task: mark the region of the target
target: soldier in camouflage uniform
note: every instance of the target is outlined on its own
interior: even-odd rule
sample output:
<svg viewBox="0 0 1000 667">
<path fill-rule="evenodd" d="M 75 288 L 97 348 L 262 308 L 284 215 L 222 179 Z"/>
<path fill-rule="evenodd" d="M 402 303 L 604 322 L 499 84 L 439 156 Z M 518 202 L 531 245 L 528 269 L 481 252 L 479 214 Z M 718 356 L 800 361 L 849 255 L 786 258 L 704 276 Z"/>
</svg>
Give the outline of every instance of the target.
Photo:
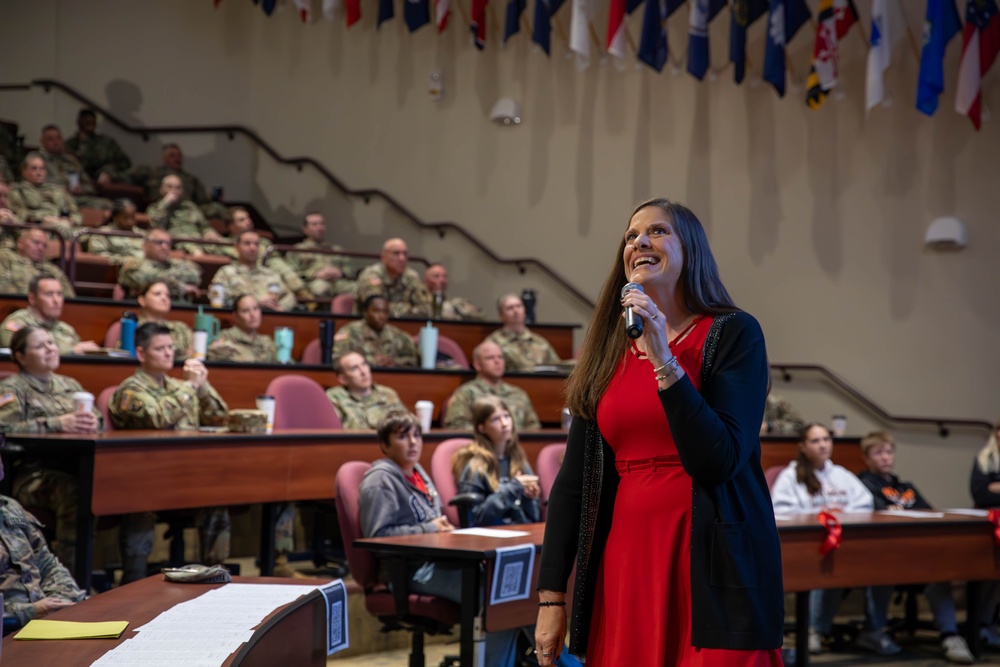
<svg viewBox="0 0 1000 667">
<path fill-rule="evenodd" d="M 505 369 L 503 352 L 497 344 L 490 341 L 483 341 L 473 351 L 473 365 L 477 372 L 476 378 L 459 386 L 448 400 L 443 421 L 445 429 L 469 431 L 473 429 L 473 406 L 477 400 L 486 396 L 494 396 L 502 400 L 506 404 L 518 431 L 536 430 L 542 427 L 528 395 L 523 389 L 502 381 Z"/>
<path fill-rule="evenodd" d="M 143 240 L 142 236 L 129 237 L 92 234 L 84 237 L 88 252 L 106 256 L 112 264 L 123 264 L 130 258 L 144 258 Z M 125 198 L 114 201 L 111 216 L 111 222 L 97 229 L 109 231 L 128 232 L 143 236 L 143 231 L 135 225 L 136 205 Z"/>
<path fill-rule="evenodd" d="M 13 172 L 4 156 L 0 155 L 0 181 L 4 181 L 5 183 L 9 183 L 13 181 Z"/>
<path fill-rule="evenodd" d="M 63 288 L 64 295 L 72 298 L 76 296 L 75 291 L 66 276 L 59 267 L 45 260 L 48 244 L 48 236 L 43 229 L 27 229 L 22 231 L 17 241 L 17 251 L 0 247 L 0 293 L 17 294 L 27 294 L 30 281 L 35 275 L 42 274 L 50 276 L 59 281 Z"/>
<path fill-rule="evenodd" d="M 185 199 L 185 191 L 181 179 L 175 175 L 167 175 L 162 180 L 160 192 L 162 197 L 147 208 L 151 226 L 167 230 L 175 237 L 200 238 L 217 241 L 222 237 L 209 225 L 199 208 L 189 200 Z M 193 255 L 204 254 L 203 246 L 194 244 L 182 244 L 181 249 Z"/>
<path fill-rule="evenodd" d="M 289 252 L 286 258 L 287 262 L 307 284 L 309 291 L 316 296 L 328 298 L 345 293 L 352 293 L 355 288 L 355 281 L 344 277 L 349 269 L 349 262 L 347 257 L 325 254 L 317 254 L 305 252 Z M 325 243 L 326 227 L 322 214 L 315 212 L 305 214 L 303 229 L 306 239 L 298 243 L 293 247 L 303 250 L 343 250 L 339 245 Z"/>
<path fill-rule="evenodd" d="M 84 600 L 87 594 L 78 587 L 70 573 L 47 546 L 39 521 L 12 498 L 0 495 L 0 593 L 3 597 L 3 615 L 15 617 L 21 626 L 33 619 L 45 617 L 50 613 Z M 2 461 L 0 461 L 0 478 L 2 478 Z"/>
<path fill-rule="evenodd" d="M 0 223 L 10 223 L 21 224 L 21 221 L 10 208 L 10 186 L 0 177 Z M 14 248 L 16 245 L 16 235 L 19 230 L 12 228 L 0 227 L 0 247 L 9 248 Z"/>
<path fill-rule="evenodd" d="M 31 152 L 25 158 L 22 165 L 22 181 L 12 185 L 10 191 L 10 206 L 16 216 L 24 223 L 34 223 L 50 225 L 58 229 L 63 236 L 68 238 L 74 229 L 82 225 L 83 220 L 76 203 L 68 191 L 60 186 L 46 182 L 47 174 L 44 157 L 39 152 Z"/>
<path fill-rule="evenodd" d="M 208 347 L 207 356 L 208 361 L 222 361 L 260 363 L 274 363 L 276 359 L 276 349 L 273 339 L 258 332 L 262 319 L 261 308 L 254 295 L 239 295 L 234 304 L 233 313 L 236 326 L 221 330 L 217 339 Z"/>
<path fill-rule="evenodd" d="M 333 357 L 338 357 L 349 351 L 359 352 L 364 355 L 369 364 L 378 367 L 418 367 L 418 354 L 416 346 L 409 334 L 388 323 L 389 311 L 385 297 L 372 294 L 363 304 L 363 319 L 341 327 L 334 337 Z"/>
<path fill-rule="evenodd" d="M 79 111 L 77 118 L 77 133 L 66 141 L 66 146 L 79 160 L 88 174 L 95 180 L 104 171 L 111 173 L 123 173 L 132 167 L 131 161 L 113 138 L 96 133 L 96 115 L 93 110 L 84 108 Z"/>
<path fill-rule="evenodd" d="M 334 369 L 342 386 L 331 387 L 326 393 L 334 407 L 345 429 L 362 430 L 374 430 L 385 414 L 392 410 L 406 410 L 395 391 L 388 387 L 374 384 L 369 364 L 360 353 L 351 351 L 338 356 L 334 363 Z"/>
<path fill-rule="evenodd" d="M 206 218 L 224 219 L 226 215 L 225 207 L 221 203 L 212 201 L 208 195 L 202 182 L 195 176 L 183 170 L 183 153 L 177 144 L 170 143 L 163 146 L 162 153 L 162 164 L 154 167 L 144 166 L 137 166 L 124 173 L 108 174 L 115 180 L 121 180 L 144 188 L 150 201 L 155 200 L 159 195 L 161 184 L 164 178 L 169 175 L 177 176 L 182 182 L 184 190 Z"/>
<path fill-rule="evenodd" d="M 61 355 L 80 354 L 100 348 L 94 341 L 82 341 L 74 328 L 67 323 L 60 321 L 64 300 L 62 287 L 59 281 L 43 274 L 35 275 L 29 282 L 28 293 L 28 307 L 14 311 L 0 324 L 0 347 L 10 347 L 12 337 L 17 331 L 29 326 L 43 328 L 51 333 Z"/>
<path fill-rule="evenodd" d="M 201 361 L 189 359 L 184 364 L 184 381 L 166 375 L 173 368 L 174 350 L 169 329 L 154 322 L 138 326 L 135 336 L 136 355 L 141 368 L 120 384 L 109 403 L 109 414 L 116 429 L 166 429 L 191 430 L 201 426 L 223 426 L 229 421 L 227 404 L 208 382 L 208 371 Z M 210 564 L 219 563 L 229 556 L 230 526 L 227 508 L 214 508 L 200 512 L 197 520 L 204 562 Z"/>
<path fill-rule="evenodd" d="M 447 297 L 448 279 L 447 270 L 442 264 L 433 264 L 426 269 L 424 276 L 424 282 L 431 299 L 431 309 L 435 319 L 452 320 L 480 321 L 484 318 L 481 309 L 470 301 L 461 297 Z"/>
<path fill-rule="evenodd" d="M 297 302 L 294 294 L 278 273 L 269 267 L 258 265 L 260 235 L 255 231 L 244 231 L 237 236 L 235 248 L 239 256 L 239 263 L 221 267 L 213 277 L 212 282 L 222 284 L 227 297 L 243 294 L 253 294 L 263 308 L 279 311 L 288 311 L 294 309 Z"/>
<path fill-rule="evenodd" d="M 47 125 L 42 129 L 40 153 L 46 161 L 47 182 L 61 186 L 72 195 L 78 206 L 110 211 L 112 207 L 111 200 L 98 196 L 95 184 L 77 157 L 67 151 L 60 129 L 55 125 Z"/>
<path fill-rule="evenodd" d="M 170 257 L 171 237 L 167 231 L 160 229 L 152 229 L 147 232 L 143 245 L 144 257 L 128 259 L 121 268 L 118 275 L 118 282 L 125 290 L 127 296 L 134 297 L 148 284 L 155 281 L 167 283 L 172 299 L 190 303 L 199 295 L 202 276 L 202 268 L 190 260 Z"/>
<path fill-rule="evenodd" d="M 384 297 L 389 303 L 390 314 L 393 318 L 404 317 L 431 317 L 431 298 L 426 288 L 415 271 L 407 266 L 408 252 L 405 242 L 397 237 L 384 242 L 381 254 L 381 261 L 371 265 L 362 270 L 357 279 L 356 292 L 356 301 L 360 304 L 364 302 L 371 296 L 376 295 Z"/>
<path fill-rule="evenodd" d="M 806 424 L 801 416 L 787 400 L 771 392 L 767 397 L 761 430 L 762 435 L 767 433 L 793 435 L 799 434 Z"/>
<path fill-rule="evenodd" d="M 550 344 L 545 338 L 530 331 L 525 324 L 525 309 L 520 297 L 515 294 L 507 294 L 498 299 L 498 313 L 503 326 L 489 335 L 486 340 L 497 343 L 503 351 L 506 368 L 518 372 L 533 372 L 536 365 L 563 363 Z"/>
<path fill-rule="evenodd" d="M 174 356 L 178 359 L 184 359 L 193 355 L 193 333 L 190 327 L 184 322 L 166 319 L 170 313 L 172 306 L 168 286 L 161 280 L 148 285 L 144 292 L 137 297 L 137 302 L 140 307 L 138 325 L 152 322 L 166 327 L 171 333 L 175 348 Z"/>
</svg>

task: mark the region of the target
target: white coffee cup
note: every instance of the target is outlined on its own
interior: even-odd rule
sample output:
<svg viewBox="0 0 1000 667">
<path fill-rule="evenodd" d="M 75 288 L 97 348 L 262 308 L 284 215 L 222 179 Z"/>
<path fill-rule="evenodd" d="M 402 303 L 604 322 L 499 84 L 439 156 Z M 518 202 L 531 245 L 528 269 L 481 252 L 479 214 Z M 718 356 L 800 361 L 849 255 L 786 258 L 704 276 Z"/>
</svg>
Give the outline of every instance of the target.
<svg viewBox="0 0 1000 667">
<path fill-rule="evenodd" d="M 193 333 L 194 358 L 203 360 L 206 358 L 208 337 L 208 331 L 195 330 Z"/>
<path fill-rule="evenodd" d="M 72 396 L 76 412 L 91 412 L 93 409 L 95 399 L 93 394 L 89 392 L 75 392 Z"/>
<path fill-rule="evenodd" d="M 275 408 L 276 402 L 274 397 L 269 395 L 262 395 L 256 397 L 256 409 L 263 411 L 267 415 L 266 422 L 266 428 L 268 434 L 273 432 L 275 413 Z"/>
<path fill-rule="evenodd" d="M 426 400 L 420 400 L 416 402 L 415 407 L 416 414 L 420 422 L 422 432 L 430 432 L 433 416 L 434 406 L 433 402 Z"/>
<path fill-rule="evenodd" d="M 831 419 L 831 431 L 835 437 L 842 437 L 846 434 L 847 422 L 847 417 L 843 415 L 833 415 Z"/>
</svg>

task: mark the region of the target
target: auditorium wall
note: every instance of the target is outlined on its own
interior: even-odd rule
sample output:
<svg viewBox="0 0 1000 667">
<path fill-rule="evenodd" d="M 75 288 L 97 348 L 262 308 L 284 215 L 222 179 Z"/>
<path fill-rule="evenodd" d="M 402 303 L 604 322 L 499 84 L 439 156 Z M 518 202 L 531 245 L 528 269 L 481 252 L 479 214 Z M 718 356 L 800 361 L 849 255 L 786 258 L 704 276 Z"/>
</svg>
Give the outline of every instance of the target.
<svg viewBox="0 0 1000 667">
<path fill-rule="evenodd" d="M 634 201 L 662 194 L 689 204 L 705 223 L 724 278 L 739 303 L 762 320 L 772 361 L 826 364 L 891 412 L 991 419 L 1000 415 L 997 290 L 999 133 L 993 120 L 978 133 L 952 109 L 960 40 L 951 42 L 946 61 L 947 87 L 938 115 L 927 119 L 912 108 L 918 65 L 909 39 L 898 41 L 886 85 L 893 105 L 864 114 L 865 43 L 855 30 L 842 45 L 841 86 L 819 111 L 806 110 L 801 89 L 813 40 L 807 29 L 790 44 L 791 85 L 784 100 L 760 80 L 765 21 L 751 27 L 749 80 L 738 88 L 725 64 L 728 46 L 728 11 L 711 28 L 713 74 L 701 83 L 669 66 L 662 75 L 629 63 L 620 69 L 604 59 L 579 72 L 560 33 L 570 24 L 568 2 L 554 33 L 551 59 L 532 46 L 524 32 L 501 46 L 503 4 L 493 2 L 488 47 L 477 53 L 459 11 L 443 36 L 429 26 L 410 36 L 400 16 L 376 30 L 374 3 L 363 3 L 364 19 L 351 29 L 319 19 L 302 26 L 290 4 L 270 20 L 251 2 L 197 0 L 132 2 L 125 0 L 35 0 L 0 4 L 6 54 L 0 84 L 50 77 L 68 83 L 134 125 L 241 124 L 252 128 L 286 156 L 314 156 L 353 189 L 380 188 L 427 221 L 457 221 L 504 258 L 538 257 L 594 299 Z M 313 172 L 280 166 L 240 137 L 182 135 L 154 137 L 149 143 L 107 127 L 139 161 L 154 161 L 164 140 L 182 142 L 190 169 L 234 199 L 249 199 L 283 228 L 296 229 L 301 211 L 315 207 L 327 212 L 337 242 L 373 252 L 389 233 L 407 237 L 414 254 L 443 259 L 451 266 L 453 289 L 489 306 L 498 291 L 538 285 L 540 315 L 547 320 L 586 322 L 588 308 L 529 266 L 525 274 L 494 264 L 455 235 L 419 231 L 383 202 L 344 197 Z M 957 452 L 955 440 L 931 440 L 905 466 L 939 502 L 964 500 L 970 456 L 981 438 L 973 434 Z M 32 142 L 43 124 L 56 121 L 69 133 L 77 107 L 68 97 L 34 91 L 0 93 L 0 116 L 20 121 Z M 970 245 L 959 253 L 930 252 L 922 246 L 925 227 L 939 215 L 957 215 L 968 226 Z M 490 123 L 489 110 L 500 95 L 520 99 L 525 121 L 516 128 Z M 828 393 L 797 390 L 788 386 L 807 417 L 828 418 Z M 671 52 L 679 60 L 686 48 L 686 8 L 670 23 Z M 983 90 L 986 107 L 1000 108 L 999 73 L 991 73 Z M 437 102 L 428 96 L 429 72 L 437 67 L 444 73 L 444 96 Z M 921 13 L 908 2 L 908 24 L 919 42 Z M 877 422 L 862 413 L 851 425 L 864 429 Z M 606 8 L 600 7 L 595 24 L 602 35 Z M 641 11 L 628 24 L 637 39 Z M 867 22 L 870 3 L 858 5 Z"/>
</svg>

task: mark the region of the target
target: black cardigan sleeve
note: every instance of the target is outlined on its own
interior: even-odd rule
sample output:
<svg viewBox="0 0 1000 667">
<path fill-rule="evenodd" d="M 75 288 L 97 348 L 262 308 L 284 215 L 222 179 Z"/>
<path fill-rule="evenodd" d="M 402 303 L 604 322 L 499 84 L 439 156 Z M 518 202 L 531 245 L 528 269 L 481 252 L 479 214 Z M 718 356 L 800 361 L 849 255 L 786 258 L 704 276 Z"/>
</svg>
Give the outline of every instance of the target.
<svg viewBox="0 0 1000 667">
<path fill-rule="evenodd" d="M 709 376 L 699 394 L 688 375 L 659 393 L 684 468 L 695 480 L 704 485 L 720 484 L 729 480 L 759 452 L 759 429 L 762 422 L 769 371 L 763 334 L 757 321 L 747 313 L 737 312 L 724 324 Z"/>
<path fill-rule="evenodd" d="M 569 430 L 564 459 L 550 493 L 545 527 L 544 548 L 541 553 L 538 589 L 565 592 L 570 571 L 572 570 L 577 552 L 580 526 L 587 421 L 574 417 Z"/>
</svg>

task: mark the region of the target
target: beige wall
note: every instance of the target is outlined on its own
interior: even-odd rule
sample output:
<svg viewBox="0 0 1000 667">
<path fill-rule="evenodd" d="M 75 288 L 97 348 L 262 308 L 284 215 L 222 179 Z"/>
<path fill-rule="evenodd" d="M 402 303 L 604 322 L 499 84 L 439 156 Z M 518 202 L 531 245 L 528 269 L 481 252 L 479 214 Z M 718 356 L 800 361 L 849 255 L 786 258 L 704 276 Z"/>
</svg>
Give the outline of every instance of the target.
<svg viewBox="0 0 1000 667">
<path fill-rule="evenodd" d="M 767 85 L 734 86 L 729 69 L 700 85 L 687 75 L 606 64 L 579 73 L 557 34 L 551 60 L 531 47 L 523 33 L 503 49 L 496 30 L 485 53 L 473 50 L 459 13 L 443 37 L 428 28 L 409 36 L 400 17 L 375 31 L 374 5 L 364 4 L 365 19 L 351 30 L 321 21 L 303 27 L 288 10 L 268 20 L 248 2 L 193 0 L 165 2 L 35 0 L 0 4 L 0 23 L 5 29 L 5 83 L 47 76 L 65 81 L 137 124 L 240 123 L 254 128 L 286 155 L 313 155 L 354 188 L 381 187 L 426 220 L 457 220 L 505 257 L 539 256 L 595 297 L 631 204 L 644 197 L 663 194 L 686 202 L 703 218 L 725 279 L 739 302 L 762 320 L 772 360 L 827 364 L 892 412 L 992 419 L 1000 413 L 996 259 L 1000 245 L 997 168 L 1000 140 L 996 122 L 987 122 L 980 134 L 951 109 L 960 43 L 953 41 L 948 52 L 948 87 L 936 118 L 925 118 L 913 109 L 917 61 L 906 39 L 898 44 L 887 84 L 895 103 L 864 118 L 864 40 L 852 32 L 842 49 L 842 100 L 833 96 L 819 112 L 808 112 L 796 87 L 781 101 Z M 191 168 L 235 198 L 247 197 L 287 228 L 305 207 L 320 206 L 336 222 L 335 237 L 356 248 L 374 250 L 388 233 L 403 233 L 415 251 L 451 264 L 454 287 L 486 305 L 502 289 L 538 284 L 545 319 L 585 322 L 588 311 L 531 271 L 525 277 L 489 263 L 463 243 L 418 233 L 385 206 L 344 199 L 315 176 L 277 166 L 241 139 L 175 137 L 184 143 Z M 925 446 L 939 457 L 902 456 L 903 472 L 916 476 L 938 502 L 963 502 L 973 435 L 946 473 L 937 465 L 955 441 L 935 441 Z M 70 127 L 76 106 L 63 97 L 36 92 L 0 94 L 0 116 L 20 119 L 32 138 L 46 121 Z M 922 248 L 923 231 L 932 218 L 955 214 L 967 223 L 971 245 L 962 253 L 936 254 Z M 515 95 L 523 104 L 525 123 L 518 128 L 495 127 L 486 116 L 499 95 Z M 830 411 L 825 394 L 791 389 L 809 417 L 826 418 Z M 713 64 L 724 63 L 728 46 L 728 14 L 713 24 Z M 789 49 L 799 81 L 806 74 L 811 37 L 803 32 Z M 751 80 L 759 79 L 764 21 L 750 31 Z M 438 103 L 427 99 L 428 72 L 437 66 L 445 72 L 445 97 Z M 686 48 L 684 9 L 671 26 L 672 50 L 678 57 Z M 126 147 L 136 155 L 155 160 L 157 146 L 129 138 Z M 1000 108 L 996 71 L 987 78 L 986 105 Z M 908 20 L 919 40 L 920 12 L 910 6 Z"/>
</svg>

